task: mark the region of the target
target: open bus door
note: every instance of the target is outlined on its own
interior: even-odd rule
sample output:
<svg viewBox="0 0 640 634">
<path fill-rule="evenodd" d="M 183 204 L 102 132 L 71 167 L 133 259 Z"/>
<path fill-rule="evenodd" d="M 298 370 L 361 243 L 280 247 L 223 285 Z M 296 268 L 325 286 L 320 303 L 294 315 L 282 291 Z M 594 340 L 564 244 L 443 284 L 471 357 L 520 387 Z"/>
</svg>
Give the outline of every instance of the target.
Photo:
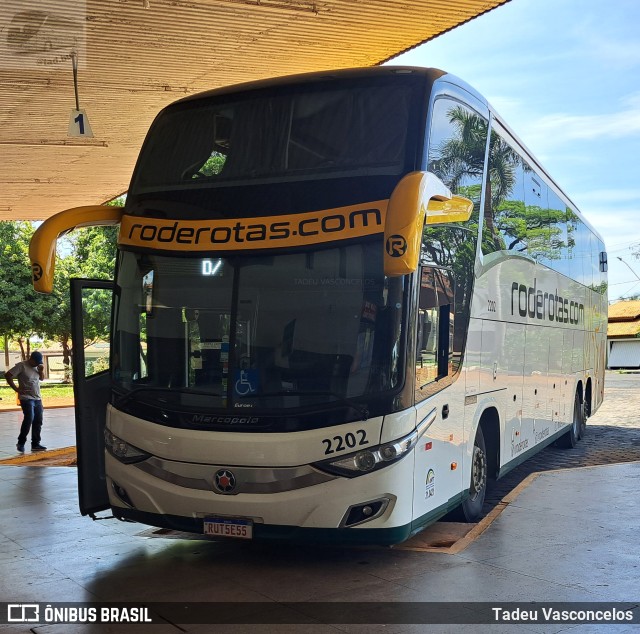
<svg viewBox="0 0 640 634">
<path fill-rule="evenodd" d="M 71 305 L 73 350 L 72 355 L 75 404 L 76 437 L 79 505 L 82 515 L 89 515 L 93 517 L 95 513 L 110 508 L 105 477 L 104 440 L 104 430 L 106 418 L 106 408 L 110 398 L 111 384 L 109 365 L 109 333 L 114 284 L 109 280 L 71 279 Z M 85 349 L 86 341 L 95 341 L 91 351 Z"/>
</svg>

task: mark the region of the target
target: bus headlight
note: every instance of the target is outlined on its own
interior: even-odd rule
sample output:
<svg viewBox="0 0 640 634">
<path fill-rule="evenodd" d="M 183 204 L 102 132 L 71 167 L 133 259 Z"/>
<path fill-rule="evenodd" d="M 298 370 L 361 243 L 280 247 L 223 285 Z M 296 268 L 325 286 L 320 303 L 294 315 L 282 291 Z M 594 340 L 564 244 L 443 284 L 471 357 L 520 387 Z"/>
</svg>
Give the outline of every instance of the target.
<svg viewBox="0 0 640 634">
<path fill-rule="evenodd" d="M 418 433 L 414 431 L 406 436 L 393 442 L 377 446 L 341 457 L 314 463 L 314 467 L 322 471 L 351 478 L 360 476 L 383 468 L 400 460 L 408 454 L 417 443 Z"/>
<path fill-rule="evenodd" d="M 150 457 L 150 454 L 146 453 L 125 441 L 114 434 L 109 430 L 105 428 L 104 433 L 105 445 L 110 454 L 123 463 L 128 464 L 142 461 Z"/>
</svg>

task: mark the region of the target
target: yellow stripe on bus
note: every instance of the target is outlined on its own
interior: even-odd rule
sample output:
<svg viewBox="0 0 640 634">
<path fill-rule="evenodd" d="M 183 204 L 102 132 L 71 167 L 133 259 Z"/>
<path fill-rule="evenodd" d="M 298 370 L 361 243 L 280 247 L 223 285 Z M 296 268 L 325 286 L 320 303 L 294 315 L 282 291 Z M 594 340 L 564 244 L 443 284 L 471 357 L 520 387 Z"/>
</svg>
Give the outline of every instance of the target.
<svg viewBox="0 0 640 634">
<path fill-rule="evenodd" d="M 122 245 L 157 250 L 188 252 L 229 251 L 298 247 L 321 243 L 382 234 L 384 230 L 388 201 L 384 200 L 321 211 L 276 216 L 205 220 L 187 220 L 163 219 L 126 215 L 122 217 L 118 243 Z"/>
</svg>

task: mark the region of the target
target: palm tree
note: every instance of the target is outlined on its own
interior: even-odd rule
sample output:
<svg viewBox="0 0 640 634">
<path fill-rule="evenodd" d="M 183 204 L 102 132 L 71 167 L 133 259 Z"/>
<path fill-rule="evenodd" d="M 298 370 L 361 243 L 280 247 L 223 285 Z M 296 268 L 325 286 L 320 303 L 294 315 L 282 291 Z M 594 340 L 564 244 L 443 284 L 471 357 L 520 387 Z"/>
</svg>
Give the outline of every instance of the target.
<svg viewBox="0 0 640 634">
<path fill-rule="evenodd" d="M 485 119 L 461 106 L 456 106 L 448 111 L 449 121 L 456 131 L 456 135 L 442 142 L 435 152 L 436 158 L 430 162 L 429 169 L 438 175 L 456 194 L 468 178 L 477 180 L 482 178 L 484 165 L 488 124 Z M 485 233 L 494 243 L 500 238 L 494 226 L 492 209 L 494 209 L 510 195 L 516 181 L 516 171 L 521 162 L 520 156 L 496 132 L 492 130 L 489 148 L 489 166 L 485 188 L 485 204 L 483 209 Z"/>
</svg>

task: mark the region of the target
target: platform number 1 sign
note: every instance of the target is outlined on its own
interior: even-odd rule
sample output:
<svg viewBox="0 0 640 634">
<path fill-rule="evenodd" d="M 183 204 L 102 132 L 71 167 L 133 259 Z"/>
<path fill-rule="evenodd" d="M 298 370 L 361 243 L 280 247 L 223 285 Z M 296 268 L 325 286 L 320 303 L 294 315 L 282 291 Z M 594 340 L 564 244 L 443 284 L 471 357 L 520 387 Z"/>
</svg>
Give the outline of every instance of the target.
<svg viewBox="0 0 640 634">
<path fill-rule="evenodd" d="M 68 136 L 73 137 L 93 137 L 93 135 L 86 112 L 82 109 L 72 109 L 69 120 Z"/>
</svg>

